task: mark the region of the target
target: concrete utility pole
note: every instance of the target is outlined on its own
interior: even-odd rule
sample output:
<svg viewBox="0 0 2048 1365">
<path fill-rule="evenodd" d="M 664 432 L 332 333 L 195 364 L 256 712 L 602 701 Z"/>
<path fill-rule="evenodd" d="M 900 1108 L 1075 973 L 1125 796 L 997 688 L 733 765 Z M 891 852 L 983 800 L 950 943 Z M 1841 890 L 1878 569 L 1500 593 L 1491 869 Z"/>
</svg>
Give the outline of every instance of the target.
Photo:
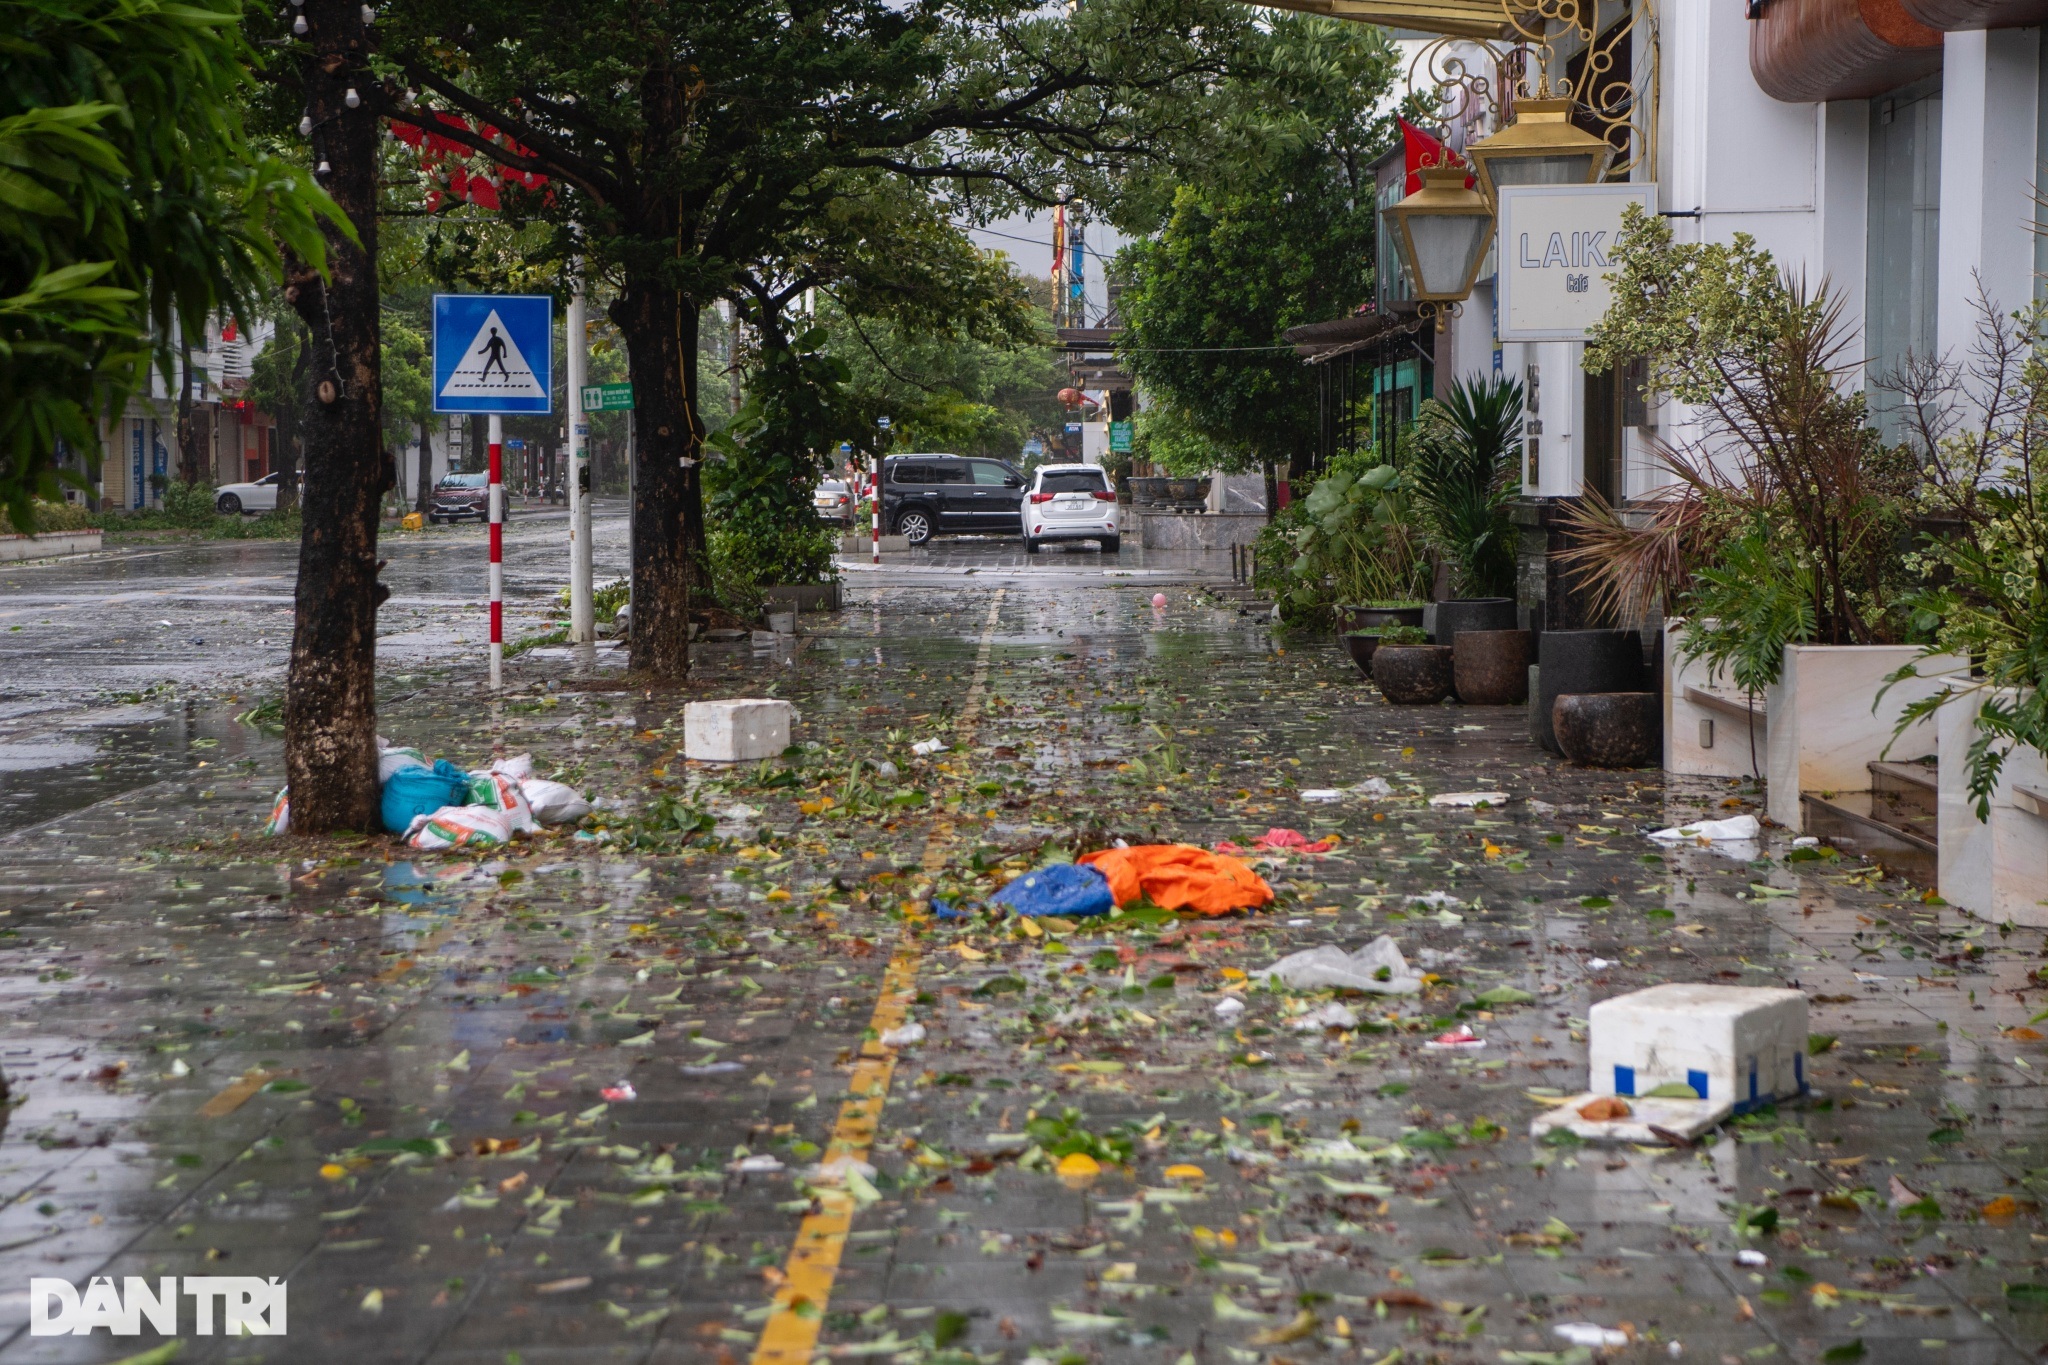
<svg viewBox="0 0 2048 1365">
<path fill-rule="evenodd" d="M 588 448 L 589 426 L 582 402 L 587 366 L 586 299 L 578 261 L 576 285 L 567 310 L 567 372 L 569 431 L 569 467 L 567 483 L 570 530 L 570 639 L 572 643 L 595 643 Z"/>
</svg>

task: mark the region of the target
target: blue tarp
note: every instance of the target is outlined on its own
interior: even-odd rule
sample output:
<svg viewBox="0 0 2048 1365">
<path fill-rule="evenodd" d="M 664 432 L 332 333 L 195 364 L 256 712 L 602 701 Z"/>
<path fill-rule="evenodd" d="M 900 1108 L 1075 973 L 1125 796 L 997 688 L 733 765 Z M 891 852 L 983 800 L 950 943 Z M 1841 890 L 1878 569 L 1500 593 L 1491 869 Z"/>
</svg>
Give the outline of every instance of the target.
<svg viewBox="0 0 2048 1365">
<path fill-rule="evenodd" d="M 446 806 L 469 804 L 469 775 L 442 758 L 432 768 L 408 767 L 396 772 L 383 784 L 380 812 L 384 826 L 391 834 L 403 834 L 417 815 L 430 814 Z"/>
<path fill-rule="evenodd" d="M 992 903 L 1005 905 L 1020 916 L 1088 917 L 1107 913 L 1115 906 L 1107 879 L 1093 867 L 1076 864 L 1055 864 L 1023 875 L 1006 885 L 991 898 Z"/>
</svg>

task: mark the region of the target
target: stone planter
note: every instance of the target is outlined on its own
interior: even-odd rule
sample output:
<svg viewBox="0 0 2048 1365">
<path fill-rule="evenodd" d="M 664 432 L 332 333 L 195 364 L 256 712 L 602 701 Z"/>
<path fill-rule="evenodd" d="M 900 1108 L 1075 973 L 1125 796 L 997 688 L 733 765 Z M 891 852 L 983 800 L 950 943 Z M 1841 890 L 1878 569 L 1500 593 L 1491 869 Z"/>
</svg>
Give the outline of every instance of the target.
<svg viewBox="0 0 2048 1365">
<path fill-rule="evenodd" d="M 1491 632 L 1515 630 L 1519 625 L 1516 601 L 1511 598 L 1483 598 L 1479 599 L 1453 599 L 1436 603 L 1434 611 L 1434 640 L 1439 645 L 1454 646 L 1458 634 L 1465 631 L 1482 631 Z"/>
<path fill-rule="evenodd" d="M 1435 704 L 1451 696 L 1453 677 L 1451 648 L 1434 645 L 1383 645 L 1374 652 L 1372 660 L 1372 678 L 1384 697 L 1391 703 L 1413 705 Z"/>
<path fill-rule="evenodd" d="M 1987 695 L 1969 692 L 1946 705 L 1933 717 L 1938 728 L 1938 892 L 1944 900 L 1982 919 L 2029 928 L 2048 928 L 2048 905 L 2044 903 L 2043 868 L 2048 868 L 2048 764 L 2040 750 L 2018 745 L 2009 753 L 1991 797 L 1988 820 L 1980 820 L 1969 790 L 1968 750 L 1977 737 L 1976 720 Z M 2002 692 L 2000 699 L 2010 704 L 2017 696 Z"/>
<path fill-rule="evenodd" d="M 1669 773 L 1730 778 L 1760 777 L 1768 748 L 1764 698 L 1747 696 L 1723 673 L 1712 672 L 1703 660 L 1684 657 L 1685 623 L 1677 618 L 1666 622 L 1664 634 L 1664 768 Z"/>
<path fill-rule="evenodd" d="M 1166 498 L 1177 504 L 1188 504 L 1206 501 L 1212 480 L 1205 478 L 1172 478 L 1167 480 Z"/>
<path fill-rule="evenodd" d="M 1536 699 L 1540 744 L 1552 754 L 1562 754 L 1555 735 L 1553 706 L 1558 696 L 1622 692 L 1647 692 L 1655 685 L 1645 662 L 1638 632 L 1621 630 L 1544 631 L 1538 641 L 1540 691 Z"/>
<path fill-rule="evenodd" d="M 1168 479 L 1160 476 L 1133 476 L 1128 481 L 1134 505 L 1141 506 L 1153 505 L 1166 500 Z"/>
<path fill-rule="evenodd" d="M 1368 680 L 1372 679 L 1372 659 L 1379 646 L 1380 637 L 1377 633 L 1361 632 L 1348 632 L 1341 637 L 1348 653 L 1361 672 Z"/>
<path fill-rule="evenodd" d="M 1604 768 L 1635 768 L 1657 765 L 1662 755 L 1662 707 L 1660 694 L 1652 692 L 1613 692 L 1609 693 L 1558 695 L 1553 704 L 1552 729 L 1565 758 L 1577 764 Z"/>
<path fill-rule="evenodd" d="M 835 579 L 824 583 L 797 585 L 768 585 L 761 589 L 764 604 L 772 608 L 780 608 L 800 612 L 838 611 L 842 605 L 843 580 Z"/>
<path fill-rule="evenodd" d="M 1389 626 L 1422 627 L 1425 607 L 1419 604 L 1411 607 L 1378 607 L 1355 605 L 1340 605 L 1335 608 L 1339 633 L 1378 631 Z"/>
<path fill-rule="evenodd" d="M 1856 792 L 1870 788 L 1869 764 L 1886 758 L 1909 760 L 1936 752 L 1938 738 L 1934 720 L 1926 718 L 1894 738 L 1895 725 L 1906 706 L 1939 690 L 1954 675 L 1968 672 L 1963 660 L 1933 659 L 1917 662 L 1919 677 L 1886 687 L 1885 677 L 1918 657 L 1919 649 L 1910 645 L 1835 646 L 1791 645 L 1786 647 L 1779 682 L 1766 689 L 1765 769 L 1768 817 L 1796 833 L 1804 829 L 1802 793 L 1821 791 Z"/>
<path fill-rule="evenodd" d="M 1455 693 L 1461 702 L 1470 705 L 1519 705 L 1527 700 L 1529 668 L 1535 647 L 1531 632 L 1515 629 L 1482 630 L 1461 629 L 1452 644 Z"/>
</svg>

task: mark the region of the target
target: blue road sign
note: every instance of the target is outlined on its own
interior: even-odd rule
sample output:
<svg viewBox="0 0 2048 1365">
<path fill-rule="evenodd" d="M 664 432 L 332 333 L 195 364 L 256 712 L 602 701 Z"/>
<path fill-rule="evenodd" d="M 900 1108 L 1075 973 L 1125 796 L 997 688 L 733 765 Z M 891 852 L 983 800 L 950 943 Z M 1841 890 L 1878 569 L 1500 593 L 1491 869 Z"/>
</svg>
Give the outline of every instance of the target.
<svg viewBox="0 0 2048 1365">
<path fill-rule="evenodd" d="M 552 335 L 552 299 L 547 296 L 497 296 L 437 295 L 434 299 L 434 411 L 452 413 L 545 414 L 551 413 Z"/>
</svg>

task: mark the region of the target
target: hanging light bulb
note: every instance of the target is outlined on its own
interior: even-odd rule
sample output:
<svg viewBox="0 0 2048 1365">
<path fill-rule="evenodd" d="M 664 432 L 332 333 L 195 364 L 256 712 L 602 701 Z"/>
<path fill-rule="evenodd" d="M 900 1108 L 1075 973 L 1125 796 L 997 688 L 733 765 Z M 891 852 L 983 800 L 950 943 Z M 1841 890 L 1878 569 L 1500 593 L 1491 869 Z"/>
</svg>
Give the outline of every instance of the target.
<svg viewBox="0 0 2048 1365">
<path fill-rule="evenodd" d="M 366 26 L 374 24 L 376 15 L 374 8 L 368 4 L 362 4 L 360 12 L 362 21 Z"/>
<path fill-rule="evenodd" d="M 356 88 L 350 86 L 346 91 L 344 100 L 345 106 L 353 110 L 361 106 L 361 98 Z"/>
<path fill-rule="evenodd" d="M 301 136 L 310 136 L 315 125 L 309 113 L 303 116 L 298 125 L 298 130 Z"/>
<path fill-rule="evenodd" d="M 298 36 L 305 36 L 309 30 L 309 24 L 302 12 L 295 19 L 293 25 L 293 33 Z"/>
<path fill-rule="evenodd" d="M 322 159 L 318 164 L 316 168 L 316 175 L 324 177 L 331 174 L 331 165 L 328 160 Z"/>
</svg>

